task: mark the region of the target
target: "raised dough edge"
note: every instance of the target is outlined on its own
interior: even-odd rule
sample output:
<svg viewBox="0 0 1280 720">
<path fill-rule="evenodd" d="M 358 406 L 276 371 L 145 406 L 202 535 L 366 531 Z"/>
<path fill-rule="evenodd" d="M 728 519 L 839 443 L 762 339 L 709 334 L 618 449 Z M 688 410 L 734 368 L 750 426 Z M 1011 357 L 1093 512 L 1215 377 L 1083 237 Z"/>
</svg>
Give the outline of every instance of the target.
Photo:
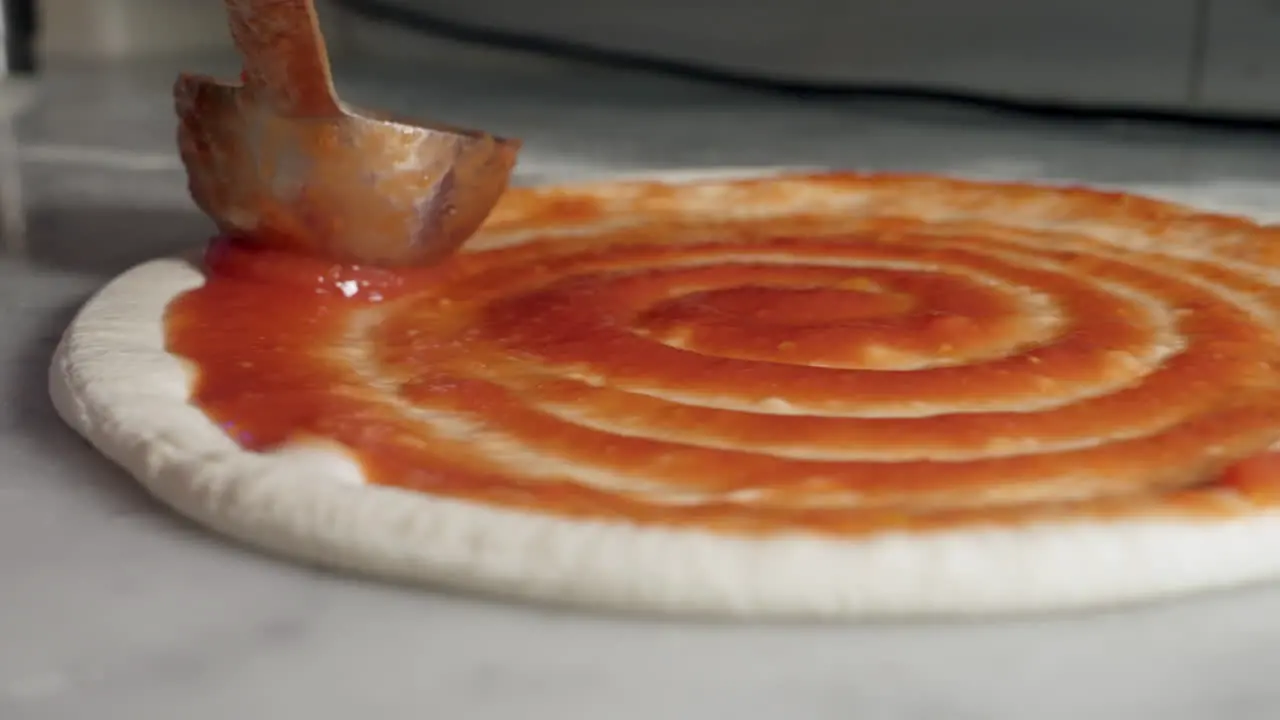
<svg viewBox="0 0 1280 720">
<path fill-rule="evenodd" d="M 338 449 L 302 447 L 264 456 L 242 450 L 189 401 L 190 376 L 184 363 L 164 350 L 163 314 L 171 299 L 203 282 L 200 272 L 186 259 L 162 259 L 143 264 L 114 279 L 83 307 L 56 349 L 49 375 L 50 397 L 62 418 L 160 500 L 201 525 L 254 546 L 302 561 L 410 583 L 451 586 L 535 600 L 631 611 L 756 617 L 835 618 L 1011 613 L 1114 605 L 1280 577 L 1280 514 L 1218 520 L 1157 519 L 1072 522 L 841 539 L 804 535 L 741 537 L 529 514 L 365 484 L 357 465 Z"/>
</svg>

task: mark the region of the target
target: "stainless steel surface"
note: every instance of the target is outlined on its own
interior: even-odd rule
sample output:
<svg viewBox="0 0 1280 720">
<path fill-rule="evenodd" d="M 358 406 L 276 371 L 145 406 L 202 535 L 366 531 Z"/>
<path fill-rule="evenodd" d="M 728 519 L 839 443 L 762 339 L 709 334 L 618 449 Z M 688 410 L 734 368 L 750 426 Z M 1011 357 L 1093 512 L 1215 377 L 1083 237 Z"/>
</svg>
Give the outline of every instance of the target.
<svg viewBox="0 0 1280 720">
<path fill-rule="evenodd" d="M 1185 102 L 1196 24 L 1196 0 L 1074 0 L 1068 3 L 1039 0 L 897 0 L 893 2 L 851 2 L 847 0 L 756 0 L 747 7 L 733 0 L 706 0 L 702 2 L 610 0 L 583 3 L 572 0 L 478 0 L 461 4 L 444 0 L 376 0 L 394 6 L 420 10 L 470 23 L 680 60 L 694 61 L 725 69 L 814 82 L 924 85 L 1041 99 L 1171 105 Z"/>
<path fill-rule="evenodd" d="M 1280 715 L 1280 585 L 1112 612 L 1004 621 L 852 626 L 735 626 L 586 617 L 346 579 L 265 558 L 178 521 L 60 424 L 50 408 L 43 381 L 54 342 L 80 303 L 103 282 L 135 262 L 200 244 L 211 228 L 187 200 L 175 151 L 168 88 L 178 67 L 234 72 L 232 60 L 185 58 L 171 63 L 50 70 L 37 103 L 16 122 L 28 242 L 0 258 L 0 669 L 0 718 L 7 720 L 223 720 L 230 718 L 438 717 L 471 720 L 678 719 L 947 720 L 1272 720 Z M 1280 144 L 1275 136 L 1120 123 L 1056 124 L 939 105 L 866 102 L 793 103 L 779 98 L 508 57 L 445 54 L 441 66 L 347 68 L 338 85 L 353 100 L 409 111 L 447 107 L 451 120 L 524 136 L 520 181 L 572 179 L 694 166 L 821 165 L 1084 181 L 1123 186 L 1280 219 Z"/>
<path fill-rule="evenodd" d="M 1280 116 L 1280 29 L 1280 3 L 1273 0 L 1207 0 L 1209 9 L 1206 18 L 1205 53 L 1198 102 L 1204 107 Z"/>
<path fill-rule="evenodd" d="M 1280 43 L 1274 42 L 1280 23 L 1280 4 L 1269 0 L 1078 0 L 1066 3 L 1049 0 L 899 0 L 895 2 L 832 0 L 757 0 L 748 7 L 732 0 L 705 0 L 701 2 L 613 0 L 580 3 L 573 0 L 476 0 L 461 4 L 446 0 L 342 0 L 343 4 L 377 5 L 430 14 L 450 21 L 783 80 L 973 92 L 1016 100 L 1076 105 L 1115 105 L 1141 109 L 1280 116 Z M 343 23 L 354 46 L 367 53 L 416 53 L 416 43 L 391 26 L 354 19 Z"/>
</svg>

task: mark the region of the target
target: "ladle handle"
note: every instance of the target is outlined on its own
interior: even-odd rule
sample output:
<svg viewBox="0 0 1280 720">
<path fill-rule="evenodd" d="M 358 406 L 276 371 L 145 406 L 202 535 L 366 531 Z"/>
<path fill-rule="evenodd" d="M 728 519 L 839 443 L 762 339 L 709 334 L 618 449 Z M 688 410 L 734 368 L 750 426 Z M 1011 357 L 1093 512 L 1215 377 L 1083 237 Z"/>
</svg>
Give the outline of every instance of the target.
<svg viewBox="0 0 1280 720">
<path fill-rule="evenodd" d="M 318 117 L 338 115 L 342 112 L 333 83 L 326 47 L 312 0 L 225 0 L 232 36 L 243 58 L 245 83 L 258 97 L 267 102 L 281 115 L 292 117 Z"/>
</svg>

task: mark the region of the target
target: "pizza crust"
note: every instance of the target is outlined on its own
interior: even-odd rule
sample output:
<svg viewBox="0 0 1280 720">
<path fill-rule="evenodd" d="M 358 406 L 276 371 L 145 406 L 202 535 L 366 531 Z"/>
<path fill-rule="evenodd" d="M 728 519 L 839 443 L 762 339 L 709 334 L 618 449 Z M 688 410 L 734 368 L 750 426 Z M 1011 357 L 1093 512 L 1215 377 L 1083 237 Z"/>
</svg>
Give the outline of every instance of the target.
<svg viewBox="0 0 1280 720">
<path fill-rule="evenodd" d="M 56 350 L 49 377 L 51 397 L 60 415 L 104 454 L 126 469 L 157 498 L 198 523 L 242 542 L 298 560 L 410 583 L 451 586 L 535 600 L 632 611 L 764 617 L 842 617 L 946 615 L 1056 610 L 1147 600 L 1280 576 L 1280 516 L 1272 514 L 1209 519 L 1154 518 L 1055 522 L 850 538 L 798 534 L 737 536 L 525 513 L 366 484 L 356 463 L 337 447 L 303 446 L 264 455 L 244 451 L 188 400 L 192 376 L 183 362 L 165 351 L 163 315 L 170 300 L 204 280 L 193 261 L 165 258 L 132 269 L 106 286 L 82 309 Z"/>
</svg>

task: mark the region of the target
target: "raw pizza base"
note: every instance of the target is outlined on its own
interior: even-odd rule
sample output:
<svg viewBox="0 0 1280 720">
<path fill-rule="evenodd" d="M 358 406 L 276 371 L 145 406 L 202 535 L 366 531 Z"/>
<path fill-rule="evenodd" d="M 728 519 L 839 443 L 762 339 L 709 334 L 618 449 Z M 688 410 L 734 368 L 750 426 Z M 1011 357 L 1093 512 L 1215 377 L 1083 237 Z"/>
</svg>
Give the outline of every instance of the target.
<svg viewBox="0 0 1280 720">
<path fill-rule="evenodd" d="M 978 614 L 1063 609 L 1147 600 L 1280 576 L 1280 515 L 1266 514 L 1211 521 L 1173 518 L 1072 521 L 884 535 L 848 539 L 792 534 L 751 537 L 580 520 L 501 509 L 365 483 L 359 466 L 339 449 L 310 445 L 263 454 L 244 451 L 188 400 L 193 372 L 165 350 L 164 311 L 173 298 L 202 284 L 204 276 L 190 259 L 158 259 L 130 270 L 107 285 L 79 313 L 56 351 L 49 376 L 51 396 L 60 415 L 106 456 L 126 469 L 157 498 L 200 524 L 245 543 L 295 559 L 400 581 L 451 586 L 530 599 L 614 609 L 712 615 L 796 617 L 850 617 Z"/>
</svg>

